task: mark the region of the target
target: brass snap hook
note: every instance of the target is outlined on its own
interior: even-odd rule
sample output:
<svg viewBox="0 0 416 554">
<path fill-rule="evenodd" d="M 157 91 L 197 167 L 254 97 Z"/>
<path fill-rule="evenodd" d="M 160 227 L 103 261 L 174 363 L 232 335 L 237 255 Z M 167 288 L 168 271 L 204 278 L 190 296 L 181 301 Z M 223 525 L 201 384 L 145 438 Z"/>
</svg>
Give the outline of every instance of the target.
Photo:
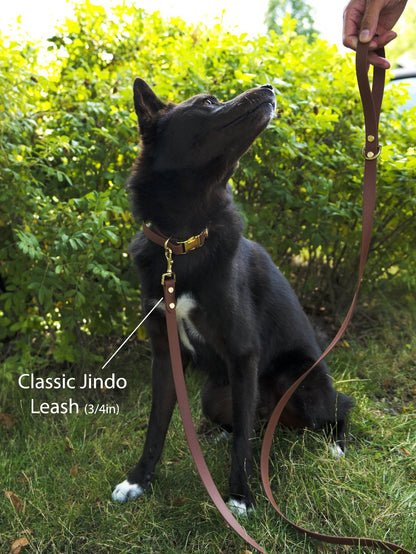
<svg viewBox="0 0 416 554">
<path fill-rule="evenodd" d="M 164 285 L 167 278 L 175 279 L 175 275 L 172 270 L 173 262 L 173 251 L 168 245 L 170 238 L 168 238 L 165 243 L 164 246 L 165 257 L 167 262 L 167 266 L 166 273 L 163 274 L 161 282 L 163 286 Z"/>
</svg>

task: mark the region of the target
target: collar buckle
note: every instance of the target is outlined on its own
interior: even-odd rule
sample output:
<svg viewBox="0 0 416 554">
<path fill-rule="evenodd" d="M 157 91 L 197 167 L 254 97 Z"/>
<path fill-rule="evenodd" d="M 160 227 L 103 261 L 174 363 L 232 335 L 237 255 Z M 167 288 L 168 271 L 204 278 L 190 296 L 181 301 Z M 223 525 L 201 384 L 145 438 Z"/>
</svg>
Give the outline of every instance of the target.
<svg viewBox="0 0 416 554">
<path fill-rule="evenodd" d="M 183 250 L 183 254 L 201 247 L 208 236 L 208 227 L 198 235 L 193 236 L 184 241 L 177 241 L 177 243 L 181 245 Z"/>
</svg>

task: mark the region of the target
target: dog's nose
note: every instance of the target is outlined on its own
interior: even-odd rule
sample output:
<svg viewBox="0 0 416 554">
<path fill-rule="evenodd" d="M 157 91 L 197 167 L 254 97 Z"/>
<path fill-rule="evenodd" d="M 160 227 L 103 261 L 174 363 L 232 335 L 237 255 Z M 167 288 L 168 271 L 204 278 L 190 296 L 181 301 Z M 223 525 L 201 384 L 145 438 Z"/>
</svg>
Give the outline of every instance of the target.
<svg viewBox="0 0 416 554">
<path fill-rule="evenodd" d="M 273 86 L 269 84 L 264 84 L 266 85 L 263 85 L 259 88 L 266 88 L 270 90 L 273 90 Z"/>
</svg>

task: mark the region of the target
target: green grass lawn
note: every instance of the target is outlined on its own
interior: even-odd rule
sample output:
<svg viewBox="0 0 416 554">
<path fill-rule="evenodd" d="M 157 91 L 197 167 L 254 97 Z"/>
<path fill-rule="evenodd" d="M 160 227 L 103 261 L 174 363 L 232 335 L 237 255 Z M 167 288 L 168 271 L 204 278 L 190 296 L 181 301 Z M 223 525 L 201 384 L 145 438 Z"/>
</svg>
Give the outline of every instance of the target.
<svg viewBox="0 0 416 554">
<path fill-rule="evenodd" d="M 124 505 L 111 502 L 111 491 L 136 461 L 142 449 L 150 405 L 150 358 L 147 344 L 132 342 L 104 372 L 126 378 L 128 386 L 123 390 L 50 391 L 21 389 L 14 383 L 1 393 L 0 426 L 0 480 L 0 552 L 10 552 L 15 540 L 27 539 L 22 552 L 75 553 L 133 552 L 138 553 L 240 553 L 251 549 L 225 525 L 206 494 L 191 461 L 177 409 L 172 420 L 162 460 L 150 488 L 142 498 Z M 387 312 L 389 317 L 363 318 L 357 313 L 358 324 L 328 359 L 337 388 L 352 395 L 356 402 L 351 421 L 347 457 L 334 462 L 322 435 L 310 432 L 298 434 L 282 429 L 277 430 L 271 461 L 272 487 L 277 501 L 288 517 L 308 528 L 325 533 L 372 537 L 396 542 L 409 549 L 416 549 L 416 436 L 415 313 L 411 308 Z M 247 530 L 268 552 L 307 553 L 371 552 L 367 549 L 327 546 L 303 537 L 280 520 L 263 495 L 258 465 L 252 482 L 257 502 L 256 510 L 244 523 Z M 230 443 L 215 439 L 216 433 L 201 435 L 202 447 L 218 487 L 226 497 L 230 457 Z M 30 413 L 30 398 L 38 403 L 67 401 L 71 393 L 80 406 L 89 403 L 102 409 L 95 414 L 42 415 Z M 197 427 L 203 425 L 199 402 L 200 375 L 189 374 L 188 388 Z M 262 438 L 255 438 L 254 448 L 258 462 Z M 76 371 L 79 377 L 86 373 L 105 374 L 90 368 Z M 117 405 L 119 414 L 111 413 Z"/>
</svg>

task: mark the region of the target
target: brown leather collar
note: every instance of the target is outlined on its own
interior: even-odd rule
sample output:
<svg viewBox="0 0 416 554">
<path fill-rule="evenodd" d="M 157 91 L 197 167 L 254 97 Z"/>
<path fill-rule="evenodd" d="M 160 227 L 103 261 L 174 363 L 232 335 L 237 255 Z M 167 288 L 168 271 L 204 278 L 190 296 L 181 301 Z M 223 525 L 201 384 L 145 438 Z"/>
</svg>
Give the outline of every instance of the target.
<svg viewBox="0 0 416 554">
<path fill-rule="evenodd" d="M 174 254 L 181 255 L 201 247 L 204 245 L 205 241 L 208 237 L 208 228 L 205 228 L 199 235 L 193 236 L 184 241 L 179 241 L 171 237 L 167 237 L 156 228 L 153 224 L 151 228 L 145 223 L 143 225 L 143 232 L 149 240 L 161 246 L 170 248 Z"/>
</svg>

